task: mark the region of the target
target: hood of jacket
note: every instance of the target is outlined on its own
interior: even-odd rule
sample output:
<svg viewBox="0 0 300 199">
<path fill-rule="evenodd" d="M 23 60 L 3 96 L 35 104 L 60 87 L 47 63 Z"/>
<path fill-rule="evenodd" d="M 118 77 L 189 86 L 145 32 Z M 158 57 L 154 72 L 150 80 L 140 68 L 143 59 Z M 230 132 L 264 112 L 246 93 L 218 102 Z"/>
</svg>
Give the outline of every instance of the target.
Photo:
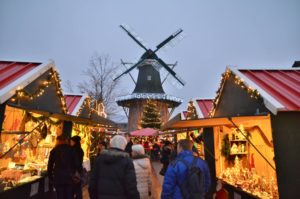
<svg viewBox="0 0 300 199">
<path fill-rule="evenodd" d="M 125 158 L 129 158 L 129 154 L 120 149 L 114 148 L 109 148 L 111 149 L 106 149 L 102 151 L 99 157 L 99 158 L 103 159 L 103 162 L 107 164 L 112 164 L 119 161 L 124 159 Z"/>
<path fill-rule="evenodd" d="M 144 156 L 139 157 L 141 158 L 136 158 L 136 156 L 133 160 L 134 164 L 138 165 L 139 166 L 143 169 L 147 169 L 150 168 L 150 161 L 148 157 L 144 155 Z"/>
</svg>

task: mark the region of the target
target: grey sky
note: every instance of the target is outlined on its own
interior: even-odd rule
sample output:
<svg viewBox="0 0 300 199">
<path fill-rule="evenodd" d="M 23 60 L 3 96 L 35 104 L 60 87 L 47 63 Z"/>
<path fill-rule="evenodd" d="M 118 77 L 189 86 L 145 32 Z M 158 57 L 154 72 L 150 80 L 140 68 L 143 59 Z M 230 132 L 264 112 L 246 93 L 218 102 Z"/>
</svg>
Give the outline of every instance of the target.
<svg viewBox="0 0 300 199">
<path fill-rule="evenodd" d="M 184 103 L 177 111 L 185 109 L 187 100 L 196 97 L 215 97 L 215 92 L 219 85 L 221 75 L 225 70 L 226 65 L 234 65 L 245 68 L 264 67 L 290 67 L 295 60 L 300 60 L 300 0 L 267 0 L 226 0 L 212 1 L 196 0 L 192 1 L 166 0 L 154 0 L 150 1 L 134 0 L 123 1 L 79 0 L 64 1 L 60 0 L 39 1 L 27 0 L 1 0 L 0 5 L 0 59 L 11 60 L 30 60 L 34 61 L 54 59 L 63 81 L 69 80 L 76 83 L 83 78 L 82 71 L 88 64 L 90 58 L 94 52 L 109 54 L 115 63 L 119 63 L 121 58 L 130 61 L 140 57 L 144 51 L 118 27 L 122 23 L 127 23 L 153 48 L 164 39 L 179 28 L 184 30 L 186 37 L 173 48 L 164 53 L 159 51 L 158 55 L 168 63 L 179 62 L 176 71 L 187 83 L 183 89 L 178 90 L 168 84 L 165 89 L 166 93 L 175 95 L 184 99 Z M 133 91 L 134 86 L 128 76 L 122 78 L 122 86 L 129 92 Z"/>
</svg>

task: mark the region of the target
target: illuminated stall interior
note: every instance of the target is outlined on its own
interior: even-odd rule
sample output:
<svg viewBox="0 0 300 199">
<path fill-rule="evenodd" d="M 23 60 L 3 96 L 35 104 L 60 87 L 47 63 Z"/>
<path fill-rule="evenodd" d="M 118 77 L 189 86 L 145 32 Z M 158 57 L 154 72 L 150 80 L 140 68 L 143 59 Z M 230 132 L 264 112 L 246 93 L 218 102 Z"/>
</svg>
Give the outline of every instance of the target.
<svg viewBox="0 0 300 199">
<path fill-rule="evenodd" d="M 8 166 L 12 168 L 18 165 L 23 165 L 24 170 L 32 169 L 41 170 L 45 171 L 50 151 L 55 145 L 56 137 L 62 133 L 62 122 L 55 118 L 50 117 L 46 117 L 37 113 L 29 112 L 25 110 L 7 106 L 6 109 L 6 116 L 2 128 L 1 136 L 2 154 L 6 152 L 16 144 L 18 145 L 8 154 L 4 157 L 0 159 L 0 167 L 4 168 Z M 6 165 L 7 162 L 10 162 L 10 165 Z"/>
<path fill-rule="evenodd" d="M 259 120 L 249 118 L 249 121 L 238 122 L 237 128 L 232 125 L 227 125 L 214 127 L 214 140 L 216 164 L 216 176 L 225 182 L 237 187 L 242 188 L 242 190 L 256 196 L 270 198 L 278 198 L 278 190 L 276 178 L 276 171 L 274 159 L 274 150 L 272 142 L 272 132 L 269 115 L 264 118 L 261 117 Z"/>
</svg>

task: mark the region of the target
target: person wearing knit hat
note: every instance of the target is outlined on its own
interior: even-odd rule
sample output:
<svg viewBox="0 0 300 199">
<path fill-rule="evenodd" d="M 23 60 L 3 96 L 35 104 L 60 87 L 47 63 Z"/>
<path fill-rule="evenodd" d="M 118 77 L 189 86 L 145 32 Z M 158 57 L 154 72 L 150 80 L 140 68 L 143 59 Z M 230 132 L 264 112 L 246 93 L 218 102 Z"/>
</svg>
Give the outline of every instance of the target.
<svg viewBox="0 0 300 199">
<path fill-rule="evenodd" d="M 151 189 L 152 185 L 151 180 L 151 166 L 149 158 L 146 154 L 145 156 L 145 151 L 144 147 L 140 144 L 136 144 L 132 146 L 132 156 L 136 175 L 137 179 L 137 186 L 140 196 L 141 199 L 149 199 L 151 195 Z"/>
<path fill-rule="evenodd" d="M 127 144 L 127 142 L 126 138 L 120 135 L 117 135 L 113 137 L 110 142 L 110 147 L 112 148 L 116 148 L 122 150 L 124 150 Z"/>
<path fill-rule="evenodd" d="M 89 191 L 90 199 L 108 198 L 133 199 L 140 199 L 139 193 L 137 189 L 137 184 L 135 172 L 133 162 L 129 156 L 129 154 L 124 151 L 127 141 L 125 137 L 117 135 L 111 139 L 110 144 L 110 148 L 102 150 L 100 154 L 97 158 L 94 167 L 91 172 L 91 176 L 89 186 Z"/>
</svg>

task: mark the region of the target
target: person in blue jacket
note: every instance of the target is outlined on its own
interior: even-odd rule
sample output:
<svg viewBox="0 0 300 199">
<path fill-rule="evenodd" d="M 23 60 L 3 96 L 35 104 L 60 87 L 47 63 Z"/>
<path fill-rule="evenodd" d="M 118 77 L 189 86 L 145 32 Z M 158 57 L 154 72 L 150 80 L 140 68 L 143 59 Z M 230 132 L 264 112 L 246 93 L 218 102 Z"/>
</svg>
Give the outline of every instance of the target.
<svg viewBox="0 0 300 199">
<path fill-rule="evenodd" d="M 162 190 L 161 197 L 161 199 L 183 199 L 183 197 L 180 190 L 179 184 L 180 184 L 185 180 L 187 171 L 187 168 L 183 162 L 178 160 L 182 160 L 182 159 L 191 164 L 194 158 L 192 149 L 193 143 L 192 141 L 185 139 L 183 140 L 179 140 L 178 142 L 177 149 L 178 155 L 176 159 L 169 165 L 167 170 L 165 174 Z M 206 193 L 208 192 L 211 184 L 211 181 L 209 169 L 206 162 L 200 158 L 197 158 L 197 165 L 201 170 L 204 174 L 205 180 L 205 189 Z"/>
</svg>

